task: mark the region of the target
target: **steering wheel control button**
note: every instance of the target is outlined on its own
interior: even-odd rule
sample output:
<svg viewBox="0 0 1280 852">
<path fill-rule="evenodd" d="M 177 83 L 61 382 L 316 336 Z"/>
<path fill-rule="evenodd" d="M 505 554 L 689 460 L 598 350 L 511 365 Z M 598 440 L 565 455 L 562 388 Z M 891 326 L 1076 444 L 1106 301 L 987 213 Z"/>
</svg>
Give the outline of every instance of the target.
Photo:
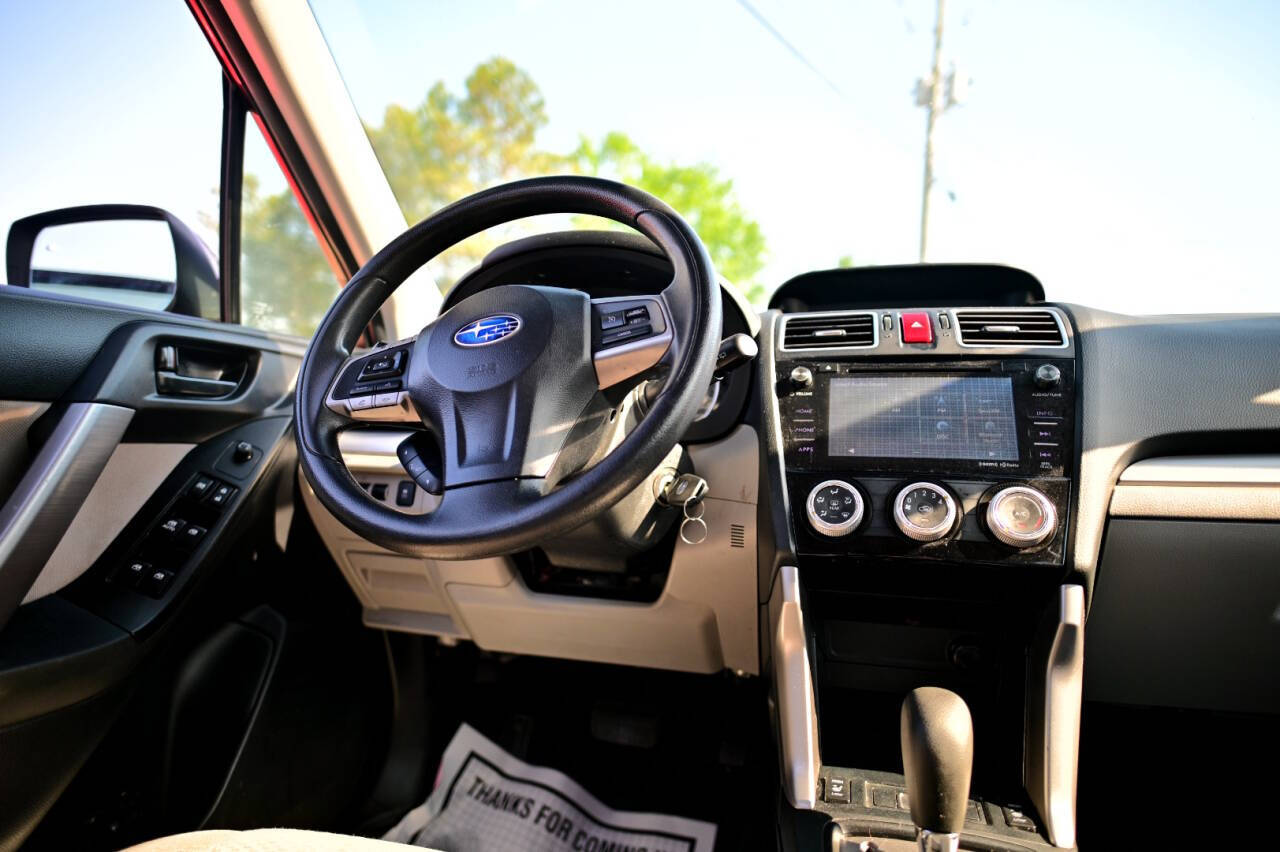
<svg viewBox="0 0 1280 852">
<path fill-rule="evenodd" d="M 405 351 L 401 349 L 379 355 L 372 356 L 370 360 L 366 361 L 359 375 L 359 382 L 380 379 L 401 374 L 403 370 Z"/>
<path fill-rule="evenodd" d="M 841 480 L 827 480 L 816 485 L 811 491 L 806 502 L 806 515 L 814 530 L 823 536 L 838 537 L 848 535 L 856 529 L 864 517 L 864 502 L 859 490 L 849 483 Z"/>
<path fill-rule="evenodd" d="M 353 411 L 364 410 L 373 407 L 374 395 L 364 395 L 366 396 L 353 397 L 348 400 L 349 407 Z"/>
<path fill-rule="evenodd" d="M 1028 486 L 1011 486 L 998 491 L 988 503 L 986 514 L 987 525 L 993 536 L 1007 545 L 1018 548 L 1034 547 L 1048 540 L 1055 533 L 1057 525 L 1056 510 L 1051 500 L 1039 490 Z"/>
<path fill-rule="evenodd" d="M 642 323 L 647 323 L 651 320 L 647 306 L 639 306 L 626 309 L 624 315 L 627 324 L 632 325 Z"/>
<path fill-rule="evenodd" d="M 900 314 L 900 320 L 902 332 L 902 342 L 909 344 L 931 344 L 933 340 L 932 326 L 929 314 L 924 312 L 910 312 Z"/>
<path fill-rule="evenodd" d="M 604 331 L 621 327 L 626 324 L 625 312 L 620 309 L 602 313 L 600 316 L 600 329 Z"/>
<path fill-rule="evenodd" d="M 909 538 L 922 543 L 940 540 L 951 532 L 957 518 L 957 507 L 954 499 L 945 488 L 930 482 L 916 482 L 901 489 L 893 503 L 893 516 L 898 529 Z"/>
<path fill-rule="evenodd" d="M 652 332 L 651 326 L 646 323 L 627 325 L 604 334 L 601 339 L 602 346 L 610 346 L 630 340 L 647 336 Z"/>
<path fill-rule="evenodd" d="M 397 405 L 399 394 L 395 392 L 377 394 L 374 398 L 374 407 L 383 407 Z"/>
</svg>

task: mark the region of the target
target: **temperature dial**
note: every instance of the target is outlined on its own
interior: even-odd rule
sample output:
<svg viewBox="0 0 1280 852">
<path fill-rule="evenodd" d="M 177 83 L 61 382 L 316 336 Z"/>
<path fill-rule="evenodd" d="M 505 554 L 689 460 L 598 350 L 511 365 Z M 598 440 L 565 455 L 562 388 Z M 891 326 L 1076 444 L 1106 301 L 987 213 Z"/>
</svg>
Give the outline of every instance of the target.
<svg viewBox="0 0 1280 852">
<path fill-rule="evenodd" d="M 862 521 L 864 513 L 864 504 L 859 490 L 847 482 L 839 480 L 827 480 L 815 486 L 809 494 L 806 505 L 807 517 L 814 530 L 823 535 L 831 537 L 839 537 L 850 534 Z"/>
<path fill-rule="evenodd" d="M 918 542 L 932 542 L 943 538 L 948 535 L 954 526 L 957 515 L 956 504 L 950 493 L 940 486 L 929 482 L 916 482 L 902 489 L 894 500 L 893 511 L 895 521 L 900 531 L 908 537 Z"/>
<path fill-rule="evenodd" d="M 1057 527 L 1056 509 L 1048 497 L 1038 490 L 1027 486 L 1009 486 L 997 492 L 988 504 L 986 515 L 987 524 L 992 534 L 1002 542 L 1013 547 L 1026 548 L 1041 544 L 1053 535 Z"/>
</svg>

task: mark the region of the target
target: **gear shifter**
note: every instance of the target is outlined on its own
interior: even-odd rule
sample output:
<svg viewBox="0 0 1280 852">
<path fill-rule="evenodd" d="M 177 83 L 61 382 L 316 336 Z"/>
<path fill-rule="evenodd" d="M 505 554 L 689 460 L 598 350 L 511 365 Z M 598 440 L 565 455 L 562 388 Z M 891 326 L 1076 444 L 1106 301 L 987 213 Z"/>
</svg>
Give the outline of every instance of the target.
<svg viewBox="0 0 1280 852">
<path fill-rule="evenodd" d="M 963 699 L 948 690 L 932 687 L 922 687 L 912 691 L 903 702 L 900 727 L 902 756 L 911 814 L 921 852 L 955 852 L 959 847 L 959 834 L 965 821 L 973 756 L 973 731 L 971 715 Z"/>
</svg>

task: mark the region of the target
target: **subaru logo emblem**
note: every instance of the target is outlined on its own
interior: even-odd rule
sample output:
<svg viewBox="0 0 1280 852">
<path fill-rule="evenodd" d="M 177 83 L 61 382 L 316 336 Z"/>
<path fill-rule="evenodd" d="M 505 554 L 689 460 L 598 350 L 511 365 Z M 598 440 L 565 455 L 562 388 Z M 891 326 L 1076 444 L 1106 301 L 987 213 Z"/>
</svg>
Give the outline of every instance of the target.
<svg viewBox="0 0 1280 852">
<path fill-rule="evenodd" d="M 513 315 L 504 314 L 486 317 L 466 325 L 455 333 L 454 341 L 461 346 L 468 347 L 485 346 L 499 341 L 516 333 L 521 328 L 521 319 Z"/>
</svg>

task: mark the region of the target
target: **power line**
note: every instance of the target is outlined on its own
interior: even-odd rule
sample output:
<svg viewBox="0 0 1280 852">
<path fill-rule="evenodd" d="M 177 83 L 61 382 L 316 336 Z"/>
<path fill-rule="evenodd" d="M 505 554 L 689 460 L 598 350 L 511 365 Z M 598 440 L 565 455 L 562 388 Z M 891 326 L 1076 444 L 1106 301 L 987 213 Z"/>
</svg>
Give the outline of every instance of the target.
<svg viewBox="0 0 1280 852">
<path fill-rule="evenodd" d="M 739 5 L 753 17 L 769 34 L 785 48 L 800 62 L 827 85 L 830 89 L 842 99 L 847 99 L 843 91 L 778 30 L 772 23 L 747 0 L 738 0 Z"/>
</svg>

